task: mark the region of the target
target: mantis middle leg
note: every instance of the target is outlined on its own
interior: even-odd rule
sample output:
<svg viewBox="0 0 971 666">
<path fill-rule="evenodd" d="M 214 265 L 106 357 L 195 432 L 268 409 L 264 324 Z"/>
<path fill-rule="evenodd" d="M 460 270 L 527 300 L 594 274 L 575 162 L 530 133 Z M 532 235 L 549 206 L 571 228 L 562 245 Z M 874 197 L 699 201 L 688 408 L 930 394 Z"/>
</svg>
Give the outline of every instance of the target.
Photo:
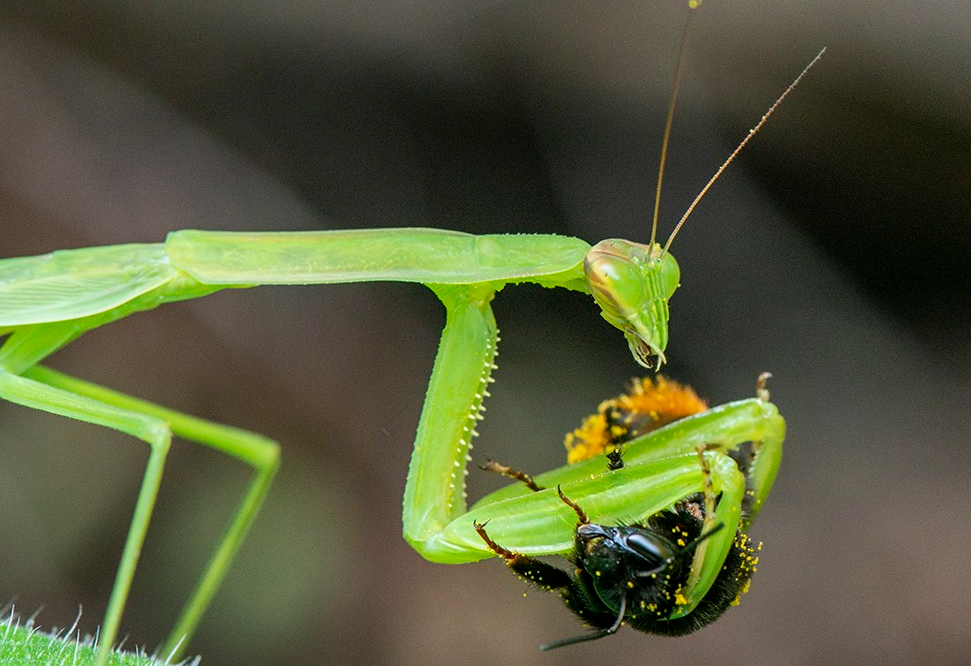
<svg viewBox="0 0 971 666">
<path fill-rule="evenodd" d="M 0 370 L 0 397 L 15 403 L 121 431 L 149 443 L 151 450 L 101 631 L 97 664 L 105 664 L 117 637 L 121 619 L 155 504 L 166 458 L 173 434 L 227 453 L 254 467 L 256 473 L 229 527 L 208 564 L 161 653 L 176 658 L 195 629 L 204 611 L 226 573 L 243 539 L 256 516 L 279 466 L 279 446 L 274 442 L 259 435 L 185 415 L 36 365 L 19 375 Z"/>
</svg>

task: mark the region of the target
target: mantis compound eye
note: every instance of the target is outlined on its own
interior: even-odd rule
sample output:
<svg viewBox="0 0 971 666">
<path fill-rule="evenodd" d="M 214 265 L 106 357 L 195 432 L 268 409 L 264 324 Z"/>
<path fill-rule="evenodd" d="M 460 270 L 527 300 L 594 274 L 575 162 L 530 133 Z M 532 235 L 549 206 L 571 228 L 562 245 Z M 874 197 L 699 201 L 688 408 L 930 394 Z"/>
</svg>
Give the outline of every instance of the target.
<svg viewBox="0 0 971 666">
<path fill-rule="evenodd" d="M 584 269 L 594 297 L 604 310 L 604 317 L 616 325 L 618 321 L 626 320 L 630 313 L 638 309 L 649 295 L 644 284 L 642 267 L 649 264 L 651 259 L 649 246 L 617 239 L 609 239 L 600 242 L 589 250 L 584 261 Z"/>
<path fill-rule="evenodd" d="M 586 254 L 584 268 L 591 292 L 600 307 L 604 318 L 624 333 L 635 359 L 644 367 L 652 367 L 652 357 L 657 357 L 657 366 L 665 362 L 664 352 L 668 338 L 668 300 L 679 285 L 680 272 L 676 261 L 656 243 L 650 246 L 617 239 L 608 239 L 597 244 Z"/>
</svg>

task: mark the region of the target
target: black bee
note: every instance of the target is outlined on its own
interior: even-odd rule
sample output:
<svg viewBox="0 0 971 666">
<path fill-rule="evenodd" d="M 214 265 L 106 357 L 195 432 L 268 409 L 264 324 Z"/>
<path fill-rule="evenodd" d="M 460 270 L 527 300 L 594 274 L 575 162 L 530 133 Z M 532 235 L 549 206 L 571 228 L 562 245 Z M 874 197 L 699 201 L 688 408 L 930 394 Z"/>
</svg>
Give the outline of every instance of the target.
<svg viewBox="0 0 971 666">
<path fill-rule="evenodd" d="M 579 519 L 575 534 L 573 552 L 566 557 L 575 568 L 573 575 L 537 559 L 505 549 L 488 537 L 484 524 L 475 523 L 475 529 L 488 546 L 520 577 L 544 590 L 559 594 L 569 609 L 595 631 L 541 646 L 546 650 L 614 634 L 624 622 L 638 631 L 669 636 L 688 634 L 713 622 L 746 590 L 757 561 L 750 539 L 741 531 L 737 532 L 727 557 L 714 583 L 696 607 L 686 615 L 671 620 L 670 614 L 687 601 L 682 594 L 690 572 L 693 554 L 697 546 L 723 528 L 719 523 L 704 533 L 704 498 L 700 493 L 687 497 L 668 510 L 657 513 L 644 524 L 608 526 L 591 523 L 581 508 L 558 489 L 561 499 L 575 510 Z"/>
</svg>

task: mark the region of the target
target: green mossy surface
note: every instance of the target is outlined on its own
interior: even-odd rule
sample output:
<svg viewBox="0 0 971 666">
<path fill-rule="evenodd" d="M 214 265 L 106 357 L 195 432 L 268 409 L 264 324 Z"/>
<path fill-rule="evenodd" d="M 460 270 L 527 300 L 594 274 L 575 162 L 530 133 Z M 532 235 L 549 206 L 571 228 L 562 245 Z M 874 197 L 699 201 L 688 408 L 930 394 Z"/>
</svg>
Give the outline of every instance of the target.
<svg viewBox="0 0 971 666">
<path fill-rule="evenodd" d="M 95 651 L 90 638 L 63 631 L 48 633 L 29 621 L 25 621 L 15 616 L 7 615 L 0 626 L 0 666 L 78 666 L 93 665 L 95 661 Z M 108 661 L 110 666 L 174 666 L 169 662 L 164 662 L 143 654 L 132 652 L 113 652 Z M 181 663 L 185 666 L 197 666 L 200 660 L 197 659 Z"/>
</svg>

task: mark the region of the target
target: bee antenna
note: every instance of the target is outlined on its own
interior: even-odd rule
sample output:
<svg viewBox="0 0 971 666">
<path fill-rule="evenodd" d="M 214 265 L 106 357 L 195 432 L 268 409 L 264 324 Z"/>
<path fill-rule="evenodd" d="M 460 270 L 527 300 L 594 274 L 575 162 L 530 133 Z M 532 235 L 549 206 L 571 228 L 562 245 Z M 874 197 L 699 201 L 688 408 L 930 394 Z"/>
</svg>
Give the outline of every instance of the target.
<svg viewBox="0 0 971 666">
<path fill-rule="evenodd" d="M 717 523 L 708 531 L 700 535 L 695 539 L 687 544 L 674 555 L 672 559 L 680 558 L 694 550 L 700 544 L 724 528 L 724 523 Z"/>
<path fill-rule="evenodd" d="M 541 651 L 548 651 L 556 648 L 581 642 L 599 639 L 617 632 L 623 621 L 626 611 L 627 600 L 625 595 L 620 598 L 620 606 L 617 617 L 611 627 L 594 632 L 552 642 L 541 646 Z"/>
</svg>

